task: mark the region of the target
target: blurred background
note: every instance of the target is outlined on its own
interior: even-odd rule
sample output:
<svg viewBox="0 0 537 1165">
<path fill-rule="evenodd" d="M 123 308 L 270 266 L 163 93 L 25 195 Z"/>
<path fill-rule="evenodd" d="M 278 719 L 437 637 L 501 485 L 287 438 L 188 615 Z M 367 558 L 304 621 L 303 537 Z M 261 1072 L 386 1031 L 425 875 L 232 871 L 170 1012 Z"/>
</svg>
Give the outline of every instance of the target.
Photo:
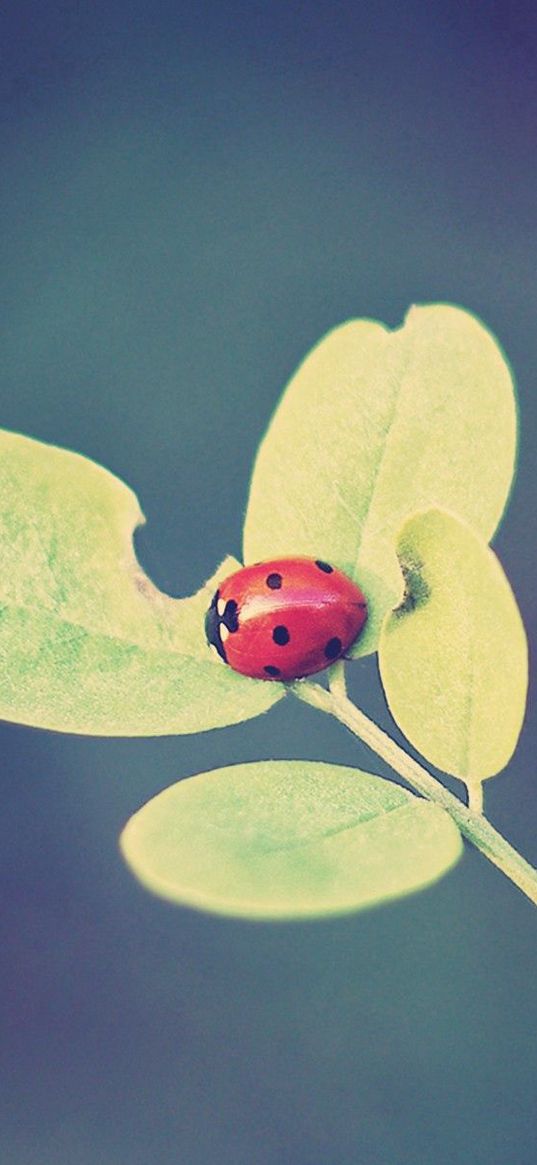
<svg viewBox="0 0 537 1165">
<path fill-rule="evenodd" d="M 140 559 L 157 585 L 177 596 L 192 593 L 227 552 L 239 555 L 242 517 L 255 448 L 288 377 L 322 333 L 351 316 L 367 315 L 397 327 L 411 302 L 450 300 L 476 312 L 500 338 L 517 374 L 522 429 L 519 478 L 496 546 L 515 588 L 530 632 L 535 630 L 535 502 L 537 417 L 536 238 L 537 17 L 534 5 L 431 3 L 164 2 L 32 3 L 4 4 L 0 19 L 1 425 L 82 452 L 113 470 L 136 490 L 148 520 L 136 543 Z M 122 863 L 116 841 L 126 819 L 151 796 L 179 778 L 219 765 L 273 756 L 333 760 L 388 772 L 336 723 L 288 700 L 248 724 L 195 737 L 130 740 L 88 739 L 2 725 L 1 881 L 2 885 L 0 1159 L 8 1165 L 344 1165 L 533 1165 L 537 1157 L 535 911 L 523 896 L 474 851 L 439 885 L 389 907 L 333 921 L 295 925 L 263 925 L 219 919 L 166 905 L 139 888 Z M 530 860 L 537 861 L 536 702 L 509 771 L 486 787 L 488 815 Z M 351 692 L 363 709 L 389 727 L 373 659 L 352 668 Z"/>
</svg>

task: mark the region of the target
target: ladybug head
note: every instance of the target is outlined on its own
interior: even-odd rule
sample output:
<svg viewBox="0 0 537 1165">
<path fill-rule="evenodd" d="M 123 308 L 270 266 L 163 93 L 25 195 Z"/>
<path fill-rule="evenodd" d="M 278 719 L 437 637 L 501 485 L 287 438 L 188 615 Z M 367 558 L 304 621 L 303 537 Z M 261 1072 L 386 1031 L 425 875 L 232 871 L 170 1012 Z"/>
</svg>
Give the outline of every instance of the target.
<svg viewBox="0 0 537 1165">
<path fill-rule="evenodd" d="M 208 644 L 214 647 L 223 660 L 227 663 L 227 657 L 224 647 L 223 640 L 230 633 L 237 631 L 239 625 L 237 604 L 233 599 L 226 602 L 220 598 L 220 591 L 216 590 L 205 618 L 205 631 Z M 221 633 L 224 628 L 224 635 Z"/>
<path fill-rule="evenodd" d="M 209 645 L 214 647 L 223 660 L 227 662 L 225 652 L 220 637 L 219 628 L 220 618 L 218 614 L 217 605 L 219 597 L 219 591 L 217 590 L 214 595 L 205 617 L 205 632 L 207 641 Z"/>
</svg>

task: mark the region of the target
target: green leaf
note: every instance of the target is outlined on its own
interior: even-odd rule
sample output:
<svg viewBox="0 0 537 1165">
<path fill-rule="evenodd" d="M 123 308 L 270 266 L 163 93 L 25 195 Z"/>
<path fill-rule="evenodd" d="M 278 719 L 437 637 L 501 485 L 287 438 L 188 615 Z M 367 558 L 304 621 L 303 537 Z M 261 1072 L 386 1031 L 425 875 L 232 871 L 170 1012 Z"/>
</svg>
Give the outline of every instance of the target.
<svg viewBox="0 0 537 1165">
<path fill-rule="evenodd" d="M 353 653 L 362 654 L 376 649 L 382 618 L 401 600 L 403 584 L 395 553 L 395 535 L 405 517 L 426 505 L 441 505 L 460 515 L 488 541 L 498 524 L 509 492 L 515 462 L 516 408 L 510 371 L 494 338 L 474 316 L 456 307 L 442 304 L 411 308 L 403 327 L 394 331 L 370 320 L 354 320 L 329 333 L 310 353 L 289 384 L 262 443 L 254 469 L 244 532 L 244 561 L 249 562 L 287 554 L 306 554 L 332 562 L 360 584 L 369 600 L 369 622 Z"/>
<path fill-rule="evenodd" d="M 267 710 L 283 693 L 279 685 L 252 682 L 231 671 L 208 649 L 204 634 L 203 617 L 218 580 L 239 567 L 230 557 L 206 586 L 189 599 L 175 600 L 157 591 L 134 558 L 132 531 L 143 519 L 135 495 L 120 480 L 84 457 L 13 434 L 0 432 L 0 713 L 0 718 L 55 730 L 106 735 L 151 735 L 199 731 L 238 722 Z"/>
<path fill-rule="evenodd" d="M 504 769 L 516 746 L 524 715 L 528 671 L 526 638 L 516 601 L 496 556 L 467 525 L 448 513 L 433 509 L 409 518 L 399 535 L 398 553 L 407 581 L 407 597 L 400 610 L 389 616 L 382 631 L 379 649 L 380 674 L 391 713 L 410 742 L 435 766 L 474 785 Z"/>
<path fill-rule="evenodd" d="M 222 914 L 258 919 L 288 919 L 336 914 L 367 907 L 417 890 L 436 880 L 456 862 L 461 852 L 461 836 L 445 810 L 418 798 L 393 783 L 352 768 L 308 761 L 266 761 L 227 767 L 187 779 L 164 790 L 130 819 L 121 837 L 122 852 L 134 873 L 150 890 L 170 900 Z"/>
</svg>

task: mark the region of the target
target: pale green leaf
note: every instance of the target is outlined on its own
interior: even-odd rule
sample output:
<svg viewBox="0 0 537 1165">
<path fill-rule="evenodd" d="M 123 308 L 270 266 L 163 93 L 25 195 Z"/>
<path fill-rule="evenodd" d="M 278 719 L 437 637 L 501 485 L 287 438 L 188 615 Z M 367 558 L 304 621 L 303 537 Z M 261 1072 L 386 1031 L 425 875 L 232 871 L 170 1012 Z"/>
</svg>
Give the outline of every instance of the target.
<svg viewBox="0 0 537 1165">
<path fill-rule="evenodd" d="M 150 890 L 172 901 L 223 914 L 262 919 L 286 919 L 336 914 L 367 907 L 421 888 L 436 880 L 456 862 L 461 852 L 461 838 L 453 821 L 442 808 L 420 799 L 395 784 L 356 769 L 322 763 L 295 760 L 261 762 L 232 766 L 198 775 L 165 789 L 130 819 L 121 837 L 122 852 L 134 873 Z"/>
<path fill-rule="evenodd" d="M 10 433 L 0 432 L 0 718 L 61 731 L 107 735 L 150 735 L 198 731 L 237 722 L 263 712 L 282 695 L 281 685 L 251 682 L 233 672 L 209 650 L 204 637 L 204 614 L 218 580 L 240 566 L 233 557 L 224 562 L 214 578 L 192 598 L 177 600 L 160 593 L 143 573 L 133 554 L 132 533 L 143 519 L 134 493 L 115 476 L 81 456 Z"/>
<path fill-rule="evenodd" d="M 357 319 L 332 331 L 313 349 L 290 382 L 261 445 L 253 475 L 244 533 L 244 561 L 250 562 L 282 555 L 304 554 L 329 560 L 358 582 L 369 600 L 369 621 L 354 653 L 361 654 L 376 649 L 382 618 L 401 598 L 403 585 L 394 549 L 397 530 L 406 516 L 425 506 L 438 505 L 456 512 L 488 540 L 496 528 L 505 505 L 513 474 L 516 442 L 516 413 L 513 386 L 508 366 L 494 338 L 474 316 L 454 306 L 440 304 L 411 308 L 403 327 L 391 332 L 378 322 Z"/>
<path fill-rule="evenodd" d="M 378 648 L 381 677 L 391 713 L 410 742 L 435 766 L 474 785 L 498 772 L 506 766 L 516 746 L 524 715 L 528 670 L 526 637 L 516 602 L 498 559 L 473 530 L 449 513 L 434 509 L 412 516 L 403 526 L 398 541 L 398 553 L 407 582 L 407 597 L 400 610 L 387 617 Z"/>
</svg>

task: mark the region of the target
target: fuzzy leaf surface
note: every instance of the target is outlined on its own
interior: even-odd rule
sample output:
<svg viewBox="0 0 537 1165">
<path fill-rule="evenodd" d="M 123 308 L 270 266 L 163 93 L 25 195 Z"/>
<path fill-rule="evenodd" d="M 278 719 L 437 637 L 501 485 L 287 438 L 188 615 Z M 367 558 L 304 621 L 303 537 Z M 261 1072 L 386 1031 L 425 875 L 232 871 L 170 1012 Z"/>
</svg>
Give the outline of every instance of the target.
<svg viewBox="0 0 537 1165">
<path fill-rule="evenodd" d="M 391 713 L 410 742 L 435 766 L 469 783 L 478 783 L 504 769 L 514 751 L 523 721 L 526 700 L 528 669 L 526 636 L 514 595 L 496 556 L 473 530 L 449 513 L 433 509 L 409 518 L 399 534 L 398 553 L 407 580 L 408 596 L 401 609 L 389 616 L 382 631 L 379 648 L 380 674 Z"/>
<path fill-rule="evenodd" d="M 240 566 L 233 557 L 224 562 L 214 578 L 194 596 L 177 601 L 159 592 L 143 572 L 133 555 L 132 534 L 143 518 L 134 493 L 116 477 L 85 457 L 4 431 L 0 437 L 0 718 L 58 731 L 107 735 L 152 735 L 198 731 L 237 722 L 265 711 L 283 694 L 278 685 L 251 682 L 232 672 L 209 650 L 204 637 L 204 614 L 219 579 Z"/>
<path fill-rule="evenodd" d="M 386 901 L 419 889 L 436 880 L 456 862 L 462 850 L 458 829 L 444 809 L 418 798 L 393 783 L 352 768 L 316 762 L 292 760 L 242 764 L 200 774 L 169 787 L 140 809 L 127 823 L 120 842 L 128 865 L 147 888 L 171 901 L 218 913 L 256 919 L 289 919 L 345 913 Z"/>
<path fill-rule="evenodd" d="M 402 598 L 403 582 L 395 553 L 395 538 L 402 521 L 417 510 L 434 504 L 454 511 L 489 541 L 501 518 L 512 481 L 516 447 L 516 411 L 513 385 L 508 365 L 491 333 L 472 314 L 451 305 L 436 304 L 411 308 L 402 327 L 393 331 L 372 320 L 355 320 L 333 330 L 311 351 L 288 385 L 260 447 L 253 474 L 244 531 L 244 559 L 246 563 L 282 555 L 304 554 L 330 561 L 359 583 L 369 600 L 369 622 L 353 653 L 359 656 L 376 649 L 383 618 Z"/>
</svg>

